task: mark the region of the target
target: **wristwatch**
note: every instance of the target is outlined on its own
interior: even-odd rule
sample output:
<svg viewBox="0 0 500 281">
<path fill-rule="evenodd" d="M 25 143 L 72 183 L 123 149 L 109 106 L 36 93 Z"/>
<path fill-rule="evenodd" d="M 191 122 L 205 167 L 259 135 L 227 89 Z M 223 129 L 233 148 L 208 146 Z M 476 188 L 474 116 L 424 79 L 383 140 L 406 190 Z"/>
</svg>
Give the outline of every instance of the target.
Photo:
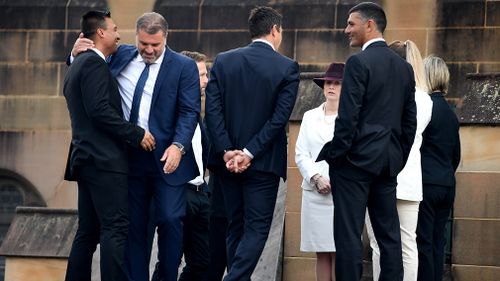
<svg viewBox="0 0 500 281">
<path fill-rule="evenodd" d="M 177 142 L 173 142 L 172 144 L 176 146 L 178 149 L 179 147 L 179 149 L 181 153 L 181 155 L 184 155 L 186 152 L 184 147 L 181 143 Z"/>
</svg>

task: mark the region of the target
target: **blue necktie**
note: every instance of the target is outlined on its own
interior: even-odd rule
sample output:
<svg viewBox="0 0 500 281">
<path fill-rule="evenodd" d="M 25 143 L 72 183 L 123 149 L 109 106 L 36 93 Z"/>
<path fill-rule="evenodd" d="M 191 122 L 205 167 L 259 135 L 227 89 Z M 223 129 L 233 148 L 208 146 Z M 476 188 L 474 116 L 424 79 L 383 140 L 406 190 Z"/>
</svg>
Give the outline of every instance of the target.
<svg viewBox="0 0 500 281">
<path fill-rule="evenodd" d="M 144 68 L 139 78 L 135 88 L 134 93 L 131 109 L 130 115 L 129 122 L 136 124 L 137 124 L 138 119 L 138 115 L 140 104 L 140 103 L 146 82 L 149 74 L 149 70 L 150 64 L 146 63 Z"/>
</svg>

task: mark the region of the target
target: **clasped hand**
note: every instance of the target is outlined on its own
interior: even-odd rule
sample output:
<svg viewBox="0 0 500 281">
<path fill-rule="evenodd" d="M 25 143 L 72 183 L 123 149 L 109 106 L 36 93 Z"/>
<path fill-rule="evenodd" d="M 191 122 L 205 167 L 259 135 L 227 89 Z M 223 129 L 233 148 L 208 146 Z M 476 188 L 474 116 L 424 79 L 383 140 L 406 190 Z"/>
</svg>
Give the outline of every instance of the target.
<svg viewBox="0 0 500 281">
<path fill-rule="evenodd" d="M 145 131 L 145 133 L 142 140 L 140 144 L 142 148 L 146 151 L 151 151 L 155 149 L 155 139 L 153 135 L 148 131 Z"/>
<path fill-rule="evenodd" d="M 323 194 L 329 194 L 331 191 L 331 187 L 330 180 L 326 178 L 321 175 L 317 176 L 313 181 L 314 181 L 314 185 L 318 192 L 318 193 Z"/>
<path fill-rule="evenodd" d="M 226 167 L 230 172 L 237 173 L 241 173 L 245 171 L 251 164 L 251 158 L 241 150 L 233 150 L 229 151 L 225 151 L 223 158 L 225 163 L 226 163 Z"/>
</svg>

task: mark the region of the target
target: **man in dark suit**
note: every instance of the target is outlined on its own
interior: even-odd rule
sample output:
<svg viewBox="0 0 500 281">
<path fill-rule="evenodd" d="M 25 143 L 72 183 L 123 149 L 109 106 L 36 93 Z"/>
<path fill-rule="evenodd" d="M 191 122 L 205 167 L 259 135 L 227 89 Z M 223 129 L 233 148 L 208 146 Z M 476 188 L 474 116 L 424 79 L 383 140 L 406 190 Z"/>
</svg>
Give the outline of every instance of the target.
<svg viewBox="0 0 500 281">
<path fill-rule="evenodd" d="M 121 45 L 108 64 L 119 85 L 125 119 L 151 131 L 155 135 L 156 147 L 151 153 L 134 149 L 129 150 L 130 167 L 129 188 L 130 230 L 126 257 L 131 280 L 149 280 L 149 268 L 150 252 L 147 235 L 149 212 L 151 201 L 155 201 L 155 223 L 157 227 L 160 268 L 159 273 L 162 280 L 176 281 L 182 250 L 183 227 L 182 222 L 186 210 L 185 187 L 186 183 L 196 177 L 199 173 L 191 146 L 191 142 L 198 120 L 200 109 L 199 76 L 196 64 L 193 60 L 173 51 L 166 46 L 168 27 L 166 20 L 159 13 L 144 13 L 137 21 L 136 36 L 137 46 Z M 78 40 L 73 49 L 73 55 L 86 48 L 84 42 Z"/>
<path fill-rule="evenodd" d="M 81 26 L 84 36 L 95 41 L 95 48 L 87 51 L 78 56 L 67 72 L 64 82 L 64 92 L 71 120 L 72 137 L 65 179 L 78 181 L 78 207 L 79 223 L 68 261 L 66 280 L 70 281 L 91 279 L 92 256 L 99 242 L 101 249 L 101 280 L 128 280 L 124 264 L 124 257 L 129 221 L 127 202 L 127 178 L 128 166 L 126 144 L 137 148 L 140 144 L 144 149 L 151 151 L 154 147 L 154 139 L 150 133 L 139 127 L 124 120 L 118 88 L 106 64 L 105 57 L 115 52 L 119 37 L 116 26 L 110 17 L 110 13 L 91 11 L 82 16 Z"/>
<path fill-rule="evenodd" d="M 282 16 L 270 7 L 257 7 L 251 11 L 249 19 L 249 28 L 253 42 L 247 46 L 219 54 L 215 59 L 206 91 L 206 119 L 212 145 L 209 166 L 217 175 L 221 184 L 229 220 L 227 239 L 228 273 L 224 280 L 228 281 L 235 280 L 242 281 L 249 280 L 266 242 L 272 219 L 280 177 L 286 178 L 287 139 L 285 128 L 295 103 L 299 80 L 299 68 L 297 63 L 277 52 L 282 40 Z"/>
<path fill-rule="evenodd" d="M 379 5 L 365 1 L 353 7 L 349 12 L 349 17 L 345 31 L 348 36 L 352 47 L 362 47 L 362 52 L 352 55 L 346 63 L 338 116 L 336 120 L 334 136 L 331 142 L 325 144 L 317 160 L 325 160 L 329 163 L 333 198 L 335 207 L 334 218 L 334 234 L 337 247 L 336 272 L 337 280 L 360 280 L 362 273 L 362 248 L 361 237 L 366 209 L 368 210 L 375 235 L 381 251 L 381 269 L 380 280 L 402 280 L 403 272 L 399 222 L 396 206 L 396 177 L 406 162 L 414 138 L 416 126 L 416 106 L 414 100 L 415 83 L 412 67 L 388 48 L 382 35 L 386 25 L 385 13 Z"/>
</svg>

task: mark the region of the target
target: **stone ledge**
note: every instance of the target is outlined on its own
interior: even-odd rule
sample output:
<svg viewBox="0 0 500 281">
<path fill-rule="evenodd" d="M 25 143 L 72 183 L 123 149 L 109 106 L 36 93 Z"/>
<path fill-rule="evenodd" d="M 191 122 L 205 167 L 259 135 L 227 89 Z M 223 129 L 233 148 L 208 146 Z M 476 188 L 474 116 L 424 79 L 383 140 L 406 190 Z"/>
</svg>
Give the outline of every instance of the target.
<svg viewBox="0 0 500 281">
<path fill-rule="evenodd" d="M 496 281 L 500 275 L 500 267 L 479 266 L 465 265 L 452 265 L 451 270 L 452 275 L 454 281 L 467 281 L 471 280 L 492 281 Z"/>
<path fill-rule="evenodd" d="M 34 207 L 17 207 L 16 214 L 11 224 L 8 232 L 0 248 L 0 255 L 11 257 L 33 257 L 56 258 L 68 258 L 74 236 L 76 232 L 78 216 L 76 210 L 60 209 L 53 209 Z"/>
</svg>

